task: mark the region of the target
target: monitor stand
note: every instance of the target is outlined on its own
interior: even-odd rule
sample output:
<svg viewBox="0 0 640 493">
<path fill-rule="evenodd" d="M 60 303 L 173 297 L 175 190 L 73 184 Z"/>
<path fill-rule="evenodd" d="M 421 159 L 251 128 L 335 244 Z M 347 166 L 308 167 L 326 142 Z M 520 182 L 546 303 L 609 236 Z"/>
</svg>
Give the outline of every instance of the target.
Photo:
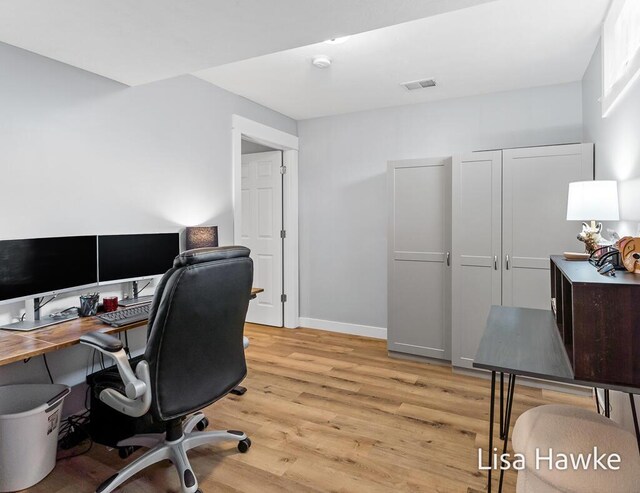
<svg viewBox="0 0 640 493">
<path fill-rule="evenodd" d="M 78 313 L 71 313 L 53 317 L 47 317 L 43 320 L 37 320 L 31 321 L 25 320 L 1 326 L 0 329 L 19 331 L 30 331 L 54 325 L 78 318 Z"/>
<path fill-rule="evenodd" d="M 118 305 L 122 307 L 128 307 L 146 304 L 150 303 L 153 299 L 153 294 L 148 296 L 140 296 L 133 298 L 124 299 L 119 301 Z"/>
<path fill-rule="evenodd" d="M 145 296 L 139 296 L 138 281 L 132 281 L 132 298 L 124 299 L 119 301 L 118 305 L 122 307 L 128 307 L 146 304 L 150 303 L 153 299 L 153 295 Z"/>
</svg>

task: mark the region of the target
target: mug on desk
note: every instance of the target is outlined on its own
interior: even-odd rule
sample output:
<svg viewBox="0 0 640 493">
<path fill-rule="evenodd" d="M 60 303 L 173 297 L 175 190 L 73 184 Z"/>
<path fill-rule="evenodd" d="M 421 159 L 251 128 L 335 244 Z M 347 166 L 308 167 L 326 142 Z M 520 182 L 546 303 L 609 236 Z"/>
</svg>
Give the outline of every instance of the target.
<svg viewBox="0 0 640 493">
<path fill-rule="evenodd" d="M 117 296 L 110 296 L 108 297 L 104 297 L 103 300 L 103 304 L 104 312 L 109 312 L 116 311 L 118 308 L 118 303 L 119 301 Z"/>
</svg>

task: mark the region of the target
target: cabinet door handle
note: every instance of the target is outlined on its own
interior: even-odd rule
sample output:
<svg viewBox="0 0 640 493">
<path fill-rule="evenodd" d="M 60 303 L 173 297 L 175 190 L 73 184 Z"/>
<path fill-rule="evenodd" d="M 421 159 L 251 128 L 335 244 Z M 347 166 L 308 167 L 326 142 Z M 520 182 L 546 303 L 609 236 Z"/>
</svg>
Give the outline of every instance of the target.
<svg viewBox="0 0 640 493">
<path fill-rule="evenodd" d="M 509 270 L 510 268 L 510 261 L 508 253 L 505 258 L 505 266 L 506 270 Z"/>
<path fill-rule="evenodd" d="M 496 256 L 498 255 L 494 256 L 494 270 L 498 270 L 498 256 Z"/>
<path fill-rule="evenodd" d="M 446 252 L 446 265 L 449 266 L 450 266 L 450 252 Z"/>
</svg>

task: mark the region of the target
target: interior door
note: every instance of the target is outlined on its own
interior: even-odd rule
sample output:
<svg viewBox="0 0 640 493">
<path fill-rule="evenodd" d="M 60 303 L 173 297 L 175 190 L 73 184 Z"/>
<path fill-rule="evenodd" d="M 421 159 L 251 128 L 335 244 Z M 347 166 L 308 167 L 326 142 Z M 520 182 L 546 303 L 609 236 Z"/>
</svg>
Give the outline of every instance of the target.
<svg viewBox="0 0 640 493">
<path fill-rule="evenodd" d="M 582 247 L 576 239 L 579 223 L 566 221 L 567 194 L 570 181 L 593 180 L 593 144 L 564 145 L 504 150 L 503 170 L 503 305 L 544 309 L 550 308 L 549 255 L 561 254 L 565 251 L 580 251 Z"/>
<path fill-rule="evenodd" d="M 450 274 L 449 270 L 450 232 L 450 182 L 451 158 L 436 158 L 389 162 L 389 194 L 390 200 L 389 223 L 389 260 L 388 350 L 450 360 Z"/>
<path fill-rule="evenodd" d="M 283 193 L 281 167 L 282 163 L 282 151 L 274 151 L 253 154 L 242 155 L 241 193 L 242 211 L 241 234 L 242 244 L 251 249 L 251 257 L 254 263 L 254 277 L 253 286 L 263 288 L 264 292 L 258 294 L 256 299 L 250 303 L 246 321 L 260 324 L 283 327 L 283 302 L 281 298 L 283 291 L 283 240 L 280 235 L 283 228 Z"/>
<path fill-rule="evenodd" d="M 455 157 L 452 172 L 452 214 L 453 220 L 452 279 L 452 362 L 454 366 L 471 367 L 484 330 L 491 305 L 501 305 L 501 278 L 500 274 L 501 236 L 502 150 L 471 153 Z"/>
</svg>

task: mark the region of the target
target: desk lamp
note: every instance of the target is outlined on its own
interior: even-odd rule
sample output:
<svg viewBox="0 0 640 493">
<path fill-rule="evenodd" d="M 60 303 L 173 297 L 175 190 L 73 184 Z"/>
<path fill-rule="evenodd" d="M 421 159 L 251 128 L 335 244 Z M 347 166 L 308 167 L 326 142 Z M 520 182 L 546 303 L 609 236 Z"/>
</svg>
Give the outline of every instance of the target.
<svg viewBox="0 0 640 493">
<path fill-rule="evenodd" d="M 189 250 L 196 248 L 213 247 L 218 247 L 218 226 L 206 226 L 202 227 L 186 227 L 186 249 Z"/>
<path fill-rule="evenodd" d="M 593 253 L 603 241 L 601 234 L 602 224 L 595 221 L 615 221 L 619 220 L 617 181 L 601 180 L 597 181 L 583 181 L 570 183 L 569 187 L 567 211 L 567 221 L 583 221 L 583 229 L 578 235 L 578 239 L 585 242 L 587 253 Z M 585 221 L 591 221 L 588 225 Z"/>
</svg>

